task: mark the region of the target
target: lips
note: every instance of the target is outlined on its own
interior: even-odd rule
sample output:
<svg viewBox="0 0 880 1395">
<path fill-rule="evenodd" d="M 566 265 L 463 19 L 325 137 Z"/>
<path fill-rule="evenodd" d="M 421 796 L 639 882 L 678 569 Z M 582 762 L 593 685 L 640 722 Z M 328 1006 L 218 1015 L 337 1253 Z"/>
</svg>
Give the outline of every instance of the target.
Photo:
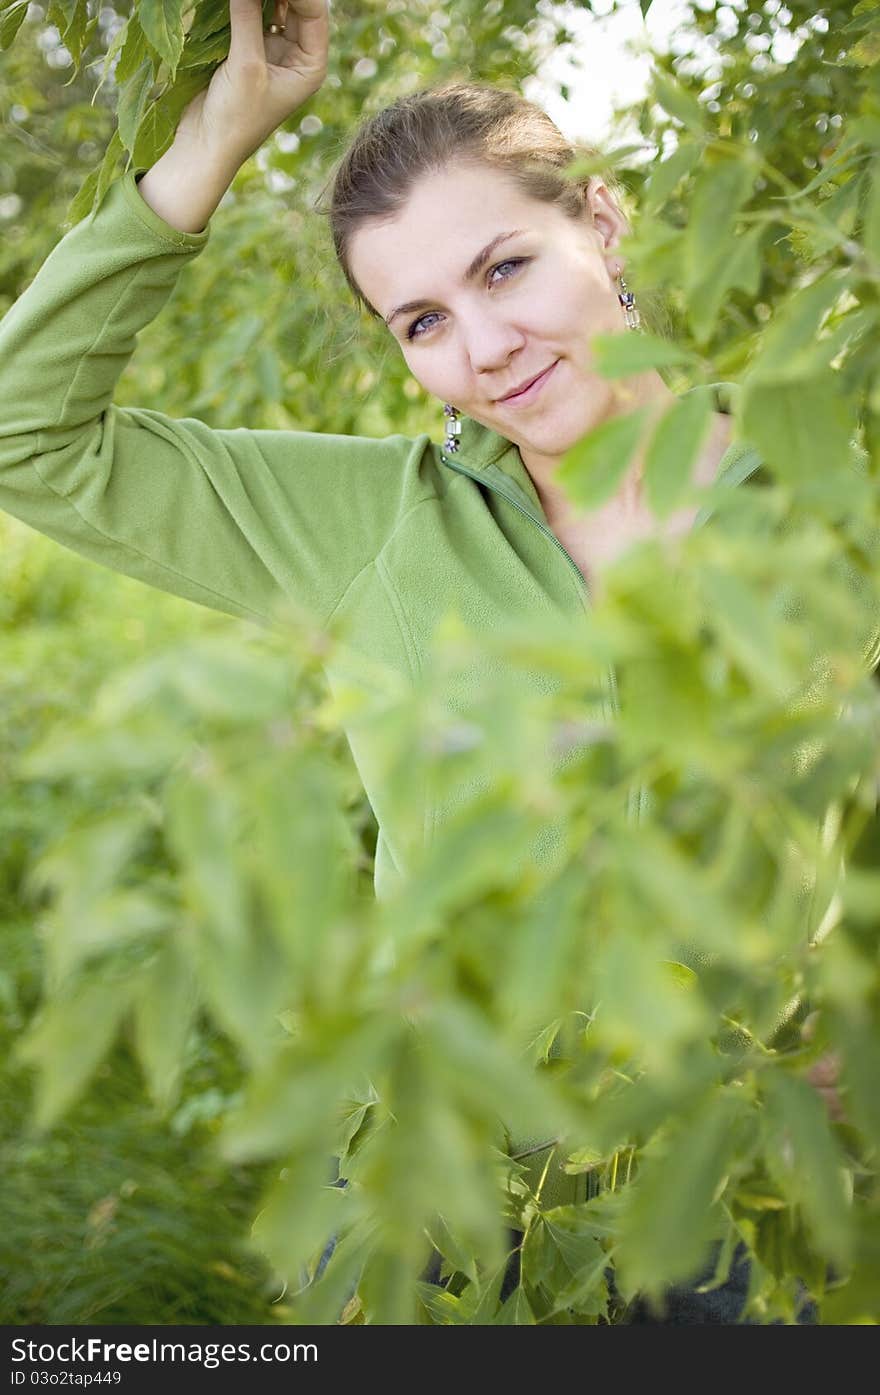
<svg viewBox="0 0 880 1395">
<path fill-rule="evenodd" d="M 528 379 L 524 380 L 518 387 L 499 399 L 496 399 L 497 402 L 505 402 L 524 394 L 535 383 L 549 373 L 551 369 L 555 367 L 555 362 L 546 368 L 540 371 Z"/>
</svg>

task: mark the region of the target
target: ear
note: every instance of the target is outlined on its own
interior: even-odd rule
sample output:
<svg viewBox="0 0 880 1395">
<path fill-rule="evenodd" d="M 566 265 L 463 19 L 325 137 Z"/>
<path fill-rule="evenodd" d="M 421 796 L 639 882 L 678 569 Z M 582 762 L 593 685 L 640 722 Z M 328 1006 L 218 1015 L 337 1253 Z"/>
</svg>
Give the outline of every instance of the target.
<svg viewBox="0 0 880 1395">
<path fill-rule="evenodd" d="M 625 263 L 623 258 L 615 252 L 622 238 L 630 232 L 629 225 L 614 196 L 600 176 L 591 176 L 584 190 L 584 202 L 585 212 L 597 241 L 597 246 L 606 261 L 610 276 L 614 279 L 618 268 L 623 269 Z"/>
</svg>

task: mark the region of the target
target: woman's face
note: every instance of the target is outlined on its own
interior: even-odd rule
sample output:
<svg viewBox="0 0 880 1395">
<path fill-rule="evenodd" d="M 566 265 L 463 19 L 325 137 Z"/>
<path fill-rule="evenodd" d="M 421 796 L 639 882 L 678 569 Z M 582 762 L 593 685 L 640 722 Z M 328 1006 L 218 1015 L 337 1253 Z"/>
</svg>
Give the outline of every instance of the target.
<svg viewBox="0 0 880 1395">
<path fill-rule="evenodd" d="M 623 260 L 613 251 L 628 225 L 604 183 L 595 176 L 590 182 L 583 217 L 576 221 L 555 206 L 523 194 L 505 174 L 490 168 L 456 165 L 420 179 L 400 215 L 382 224 L 365 224 L 353 237 L 350 247 L 351 272 L 368 301 L 386 320 L 414 377 L 430 394 L 516 443 L 528 468 L 552 465 L 586 432 L 620 408 L 619 387 L 596 374 L 589 345 L 593 334 L 626 330 L 614 277 Z M 554 365 L 544 382 L 520 401 L 502 401 L 511 391 Z"/>
</svg>

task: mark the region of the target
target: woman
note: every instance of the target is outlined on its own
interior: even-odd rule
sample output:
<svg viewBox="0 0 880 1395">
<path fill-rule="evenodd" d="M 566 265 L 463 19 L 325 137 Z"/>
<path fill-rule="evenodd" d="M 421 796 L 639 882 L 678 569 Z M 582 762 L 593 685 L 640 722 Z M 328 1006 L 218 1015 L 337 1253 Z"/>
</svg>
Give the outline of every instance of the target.
<svg viewBox="0 0 880 1395">
<path fill-rule="evenodd" d="M 641 498 L 638 460 L 613 501 L 590 515 L 572 511 L 552 476 L 562 453 L 591 427 L 639 401 L 652 419 L 675 398 L 655 371 L 613 384 L 591 371 L 588 340 L 597 330 L 628 332 L 618 244 L 626 223 L 608 183 L 595 177 L 579 192 L 558 174 L 574 153 L 546 116 L 519 97 L 489 88 L 465 88 L 403 100 L 360 132 L 336 175 L 329 218 L 341 265 L 354 289 L 389 325 L 414 376 L 436 397 L 448 444 L 393 435 L 382 440 L 317 433 L 210 429 L 198 420 L 115 406 L 112 393 L 140 332 L 158 314 L 186 263 L 205 249 L 211 217 L 239 168 L 275 128 L 320 87 L 327 69 L 328 20 L 325 0 L 298 0 L 264 36 L 258 0 L 231 0 L 231 54 L 183 114 L 171 148 L 146 172 L 132 169 L 108 189 L 99 209 L 64 236 L 1 326 L 0 507 L 83 554 L 155 586 L 229 613 L 265 621 L 283 605 L 299 607 L 345 636 L 354 649 L 417 682 L 429 637 L 451 604 L 469 624 L 494 630 L 510 618 L 536 625 L 559 611 L 577 620 L 599 587 L 601 566 L 654 526 Z M 378 751 L 353 729 L 351 747 L 380 828 L 375 861 L 376 894 L 388 895 L 416 852 L 457 803 L 455 791 L 412 790 L 410 809 L 390 808 Z M 760 464 L 754 450 L 729 440 L 729 416 L 718 410 L 696 467 L 697 480 L 740 480 Z M 516 669 L 502 676 L 520 690 L 544 686 L 542 675 Z M 690 509 L 666 522 L 673 533 L 696 521 Z M 511 232 L 479 268 L 470 266 L 498 236 Z M 542 380 L 512 397 L 535 374 Z"/>
<path fill-rule="evenodd" d="M 480 86 L 451 87 L 406 98 L 364 125 L 335 175 L 329 216 L 337 255 L 355 295 L 388 325 L 414 377 L 445 406 L 446 442 L 393 435 L 383 440 L 318 433 L 209 429 L 203 422 L 113 404 L 114 388 L 141 331 L 158 314 L 187 263 L 206 248 L 210 218 L 242 163 L 321 86 L 327 70 L 328 16 L 325 0 L 281 0 L 265 35 L 259 0 L 231 0 L 231 53 L 182 116 L 173 144 L 149 171 L 131 170 L 108 189 L 97 211 L 66 234 L 0 325 L 0 506 L 97 562 L 221 611 L 266 622 L 292 604 L 341 629 L 352 649 L 417 684 L 430 636 L 452 602 L 469 625 L 491 627 L 519 617 L 536 626 L 559 610 L 577 623 L 599 587 L 602 567 L 631 542 L 655 530 L 641 492 L 638 458 L 611 503 L 593 512 L 572 509 L 553 476 L 564 453 L 592 427 L 638 404 L 654 422 L 675 398 L 655 371 L 615 385 L 592 370 L 588 340 L 598 331 L 626 333 L 638 321 L 618 247 L 627 224 L 609 182 L 595 176 L 577 187 L 559 175 L 574 153 L 545 114 L 513 94 Z M 417 852 L 466 791 L 414 789 L 408 809 L 388 803 L 382 753 L 354 728 L 350 744 L 379 825 L 375 867 L 376 895 L 388 896 Z M 753 450 L 730 439 L 730 416 L 717 410 L 695 467 L 695 483 L 745 478 L 760 464 Z M 544 1184 L 544 1203 L 580 1199 L 583 1180 L 555 1170 Z M 503 678 L 520 691 L 544 686 L 543 675 L 511 669 Z M 671 536 L 694 526 L 697 511 L 687 508 L 666 522 Z M 531 1150 L 535 1173 L 543 1172 L 547 1151 Z M 335 655 L 326 667 L 330 686 L 341 675 Z"/>
</svg>

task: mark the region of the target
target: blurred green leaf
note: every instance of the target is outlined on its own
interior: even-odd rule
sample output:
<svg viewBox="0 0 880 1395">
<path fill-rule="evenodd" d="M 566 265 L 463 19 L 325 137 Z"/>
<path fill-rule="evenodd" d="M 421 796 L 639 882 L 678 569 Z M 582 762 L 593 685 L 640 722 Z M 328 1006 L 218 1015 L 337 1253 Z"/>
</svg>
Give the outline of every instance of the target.
<svg viewBox="0 0 880 1395">
<path fill-rule="evenodd" d="M 597 371 L 604 377 L 611 379 L 633 375 L 654 368 L 695 363 L 697 358 L 672 343 L 645 332 L 633 333 L 620 332 L 616 334 L 601 334 L 593 337 L 592 344 Z"/>
<path fill-rule="evenodd" d="M 637 408 L 614 417 L 593 428 L 579 443 L 567 451 L 556 471 L 555 477 L 575 504 L 583 508 L 595 508 L 604 503 L 611 497 L 629 466 L 644 429 L 647 414 L 645 408 Z"/>
<path fill-rule="evenodd" d="M 705 1258 L 708 1245 L 718 1230 L 718 1217 L 713 1204 L 724 1182 L 727 1168 L 742 1141 L 741 1122 L 745 1115 L 745 1103 L 729 1090 L 719 1090 L 703 1098 L 698 1109 L 674 1124 L 645 1151 L 621 1225 L 617 1260 L 624 1289 L 658 1297 L 665 1285 L 692 1278 Z"/>
<path fill-rule="evenodd" d="M 801 1207 L 814 1240 L 819 1250 L 844 1269 L 851 1263 L 854 1238 L 853 1218 L 845 1175 L 845 1160 L 820 1096 L 811 1086 L 780 1071 L 767 1075 L 764 1087 L 767 1110 L 767 1162 L 772 1174 L 789 1198 Z"/>
<path fill-rule="evenodd" d="M 37 1069 L 34 1109 L 34 1122 L 37 1129 L 46 1130 L 55 1125 L 72 1105 L 107 1052 L 132 1001 L 136 988 L 136 981 L 102 978 L 86 981 L 45 1005 L 17 1046 L 15 1059 Z"/>
<path fill-rule="evenodd" d="M 644 481 L 647 500 L 652 512 L 661 519 L 668 517 L 679 502 L 691 481 L 696 460 L 709 428 L 712 409 L 711 390 L 691 391 L 666 411 L 653 432 L 645 454 L 644 467 Z"/>
<path fill-rule="evenodd" d="M 704 135 L 706 127 L 706 114 L 698 101 L 670 75 L 656 69 L 652 76 L 652 85 L 656 99 L 665 110 L 679 121 L 695 135 Z"/>
<path fill-rule="evenodd" d="M 198 984 L 190 963 L 171 932 L 159 948 L 149 974 L 145 978 L 133 1006 L 133 1030 L 135 1046 L 153 1099 L 160 1109 L 167 1110 L 177 1102 L 186 1061 L 186 1047 L 194 1024 L 198 1000 Z"/>
<path fill-rule="evenodd" d="M 750 380 L 743 385 L 741 427 L 757 448 L 768 466 L 784 480 L 799 484 L 823 477 L 844 477 L 848 466 L 852 425 L 846 403 L 835 383 L 827 375 L 797 382 Z"/>
</svg>

